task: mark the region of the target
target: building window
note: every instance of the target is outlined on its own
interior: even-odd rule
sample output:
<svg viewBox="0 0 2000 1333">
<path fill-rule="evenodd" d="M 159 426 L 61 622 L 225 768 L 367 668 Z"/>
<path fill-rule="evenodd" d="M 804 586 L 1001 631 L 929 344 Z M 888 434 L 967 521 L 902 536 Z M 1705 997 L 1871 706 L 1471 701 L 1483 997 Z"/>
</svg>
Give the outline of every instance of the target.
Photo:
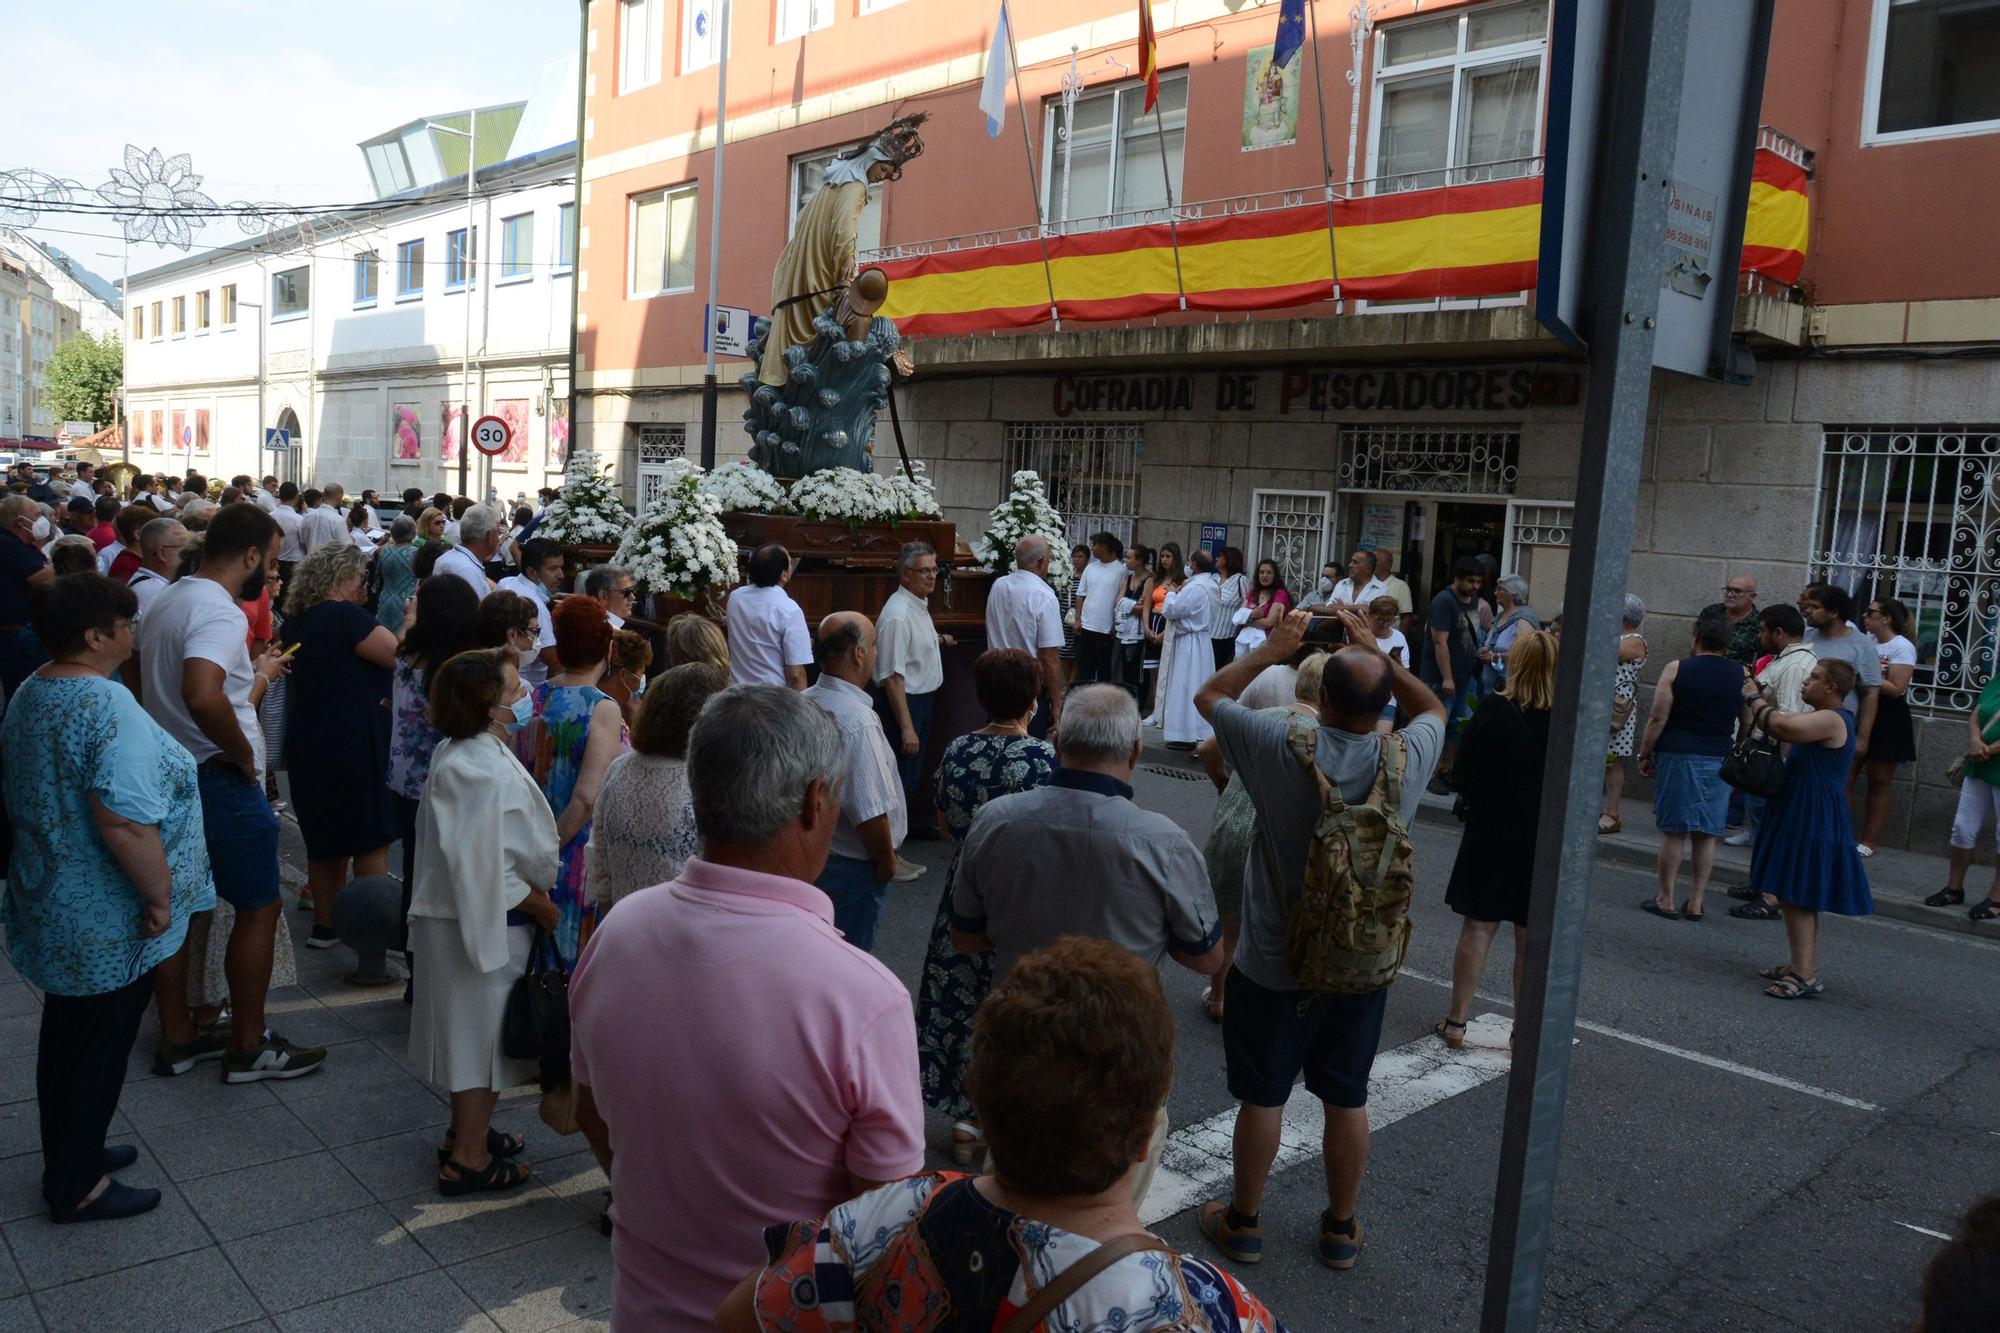
<svg viewBox="0 0 2000 1333">
<path fill-rule="evenodd" d="M 1874 0 L 1863 137 L 1870 142 L 1892 142 L 2000 131 L 2000 0 Z"/>
<path fill-rule="evenodd" d="M 186 331 L 186 297 L 178 296 L 171 299 L 172 317 L 172 331 L 175 336 L 183 336 Z"/>
<path fill-rule="evenodd" d="M 557 213 L 558 224 L 554 270 L 559 273 L 571 271 L 574 267 L 577 249 L 576 212 L 574 203 L 563 203 L 558 206 Z"/>
<path fill-rule="evenodd" d="M 359 307 L 373 306 L 377 302 L 379 281 L 379 256 L 373 250 L 356 255 L 354 261 L 354 306 Z"/>
<path fill-rule="evenodd" d="M 834 20 L 834 0 L 777 0 L 777 9 L 774 41 L 785 42 L 801 37 L 807 32 L 820 30 L 831 26 Z"/>
<path fill-rule="evenodd" d="M 1512 178 L 1537 173 L 1542 112 L 1541 87 L 1547 28 L 1547 0 L 1476 6 L 1453 14 L 1386 25 L 1377 30 L 1370 193 L 1436 188 L 1451 184 Z"/>
<path fill-rule="evenodd" d="M 1350 426 L 1342 430 L 1340 460 L 1336 476 L 1341 490 L 1447 495 L 1511 495 L 1515 492 L 1520 441 L 1519 428 L 1463 429 L 1422 426 Z"/>
<path fill-rule="evenodd" d="M 195 327 L 198 332 L 204 332 L 209 329 L 211 321 L 211 293 L 204 288 L 195 294 Z"/>
<path fill-rule="evenodd" d="M 1144 110 L 1145 84 L 1134 80 L 1079 96 L 1066 125 L 1059 98 L 1046 103 L 1044 142 L 1051 147 L 1043 162 L 1044 195 L 1050 202 L 1050 216 L 1070 233 L 1163 220 L 1167 176 L 1172 180 L 1174 198 L 1181 199 L 1188 76 L 1182 72 L 1160 78 L 1159 119 Z M 1165 151 L 1166 171 L 1162 172 L 1161 153 Z"/>
<path fill-rule="evenodd" d="M 694 263 L 696 188 L 691 185 L 634 197 L 631 202 L 630 235 L 630 294 L 637 297 L 693 289 L 695 276 Z"/>
<path fill-rule="evenodd" d="M 151 304 L 151 335 L 153 339 L 158 340 L 164 336 L 163 302 L 156 301 Z"/>
<path fill-rule="evenodd" d="M 858 13 L 864 16 L 883 11 L 903 2 L 903 0 L 859 0 L 859 6 Z"/>
<path fill-rule="evenodd" d="M 1971 426 L 1834 426 L 1823 437 L 1819 500 L 1809 566 L 1813 576 L 1852 592 L 1859 608 L 1874 599 L 1900 600 L 1912 615 L 1919 663 L 1907 694 L 1912 705 L 1957 711 L 1969 710 L 1996 667 L 1996 639 L 2000 639 L 2000 551 L 1992 534 L 2000 530 L 2000 498 L 1991 481 L 2000 464 L 2000 424 Z"/>
<path fill-rule="evenodd" d="M 308 268 L 300 267 L 272 275 L 271 316 L 273 320 L 304 315 L 310 311 L 310 273 Z"/>
<path fill-rule="evenodd" d="M 665 485 L 668 466 L 673 460 L 686 458 L 686 429 L 684 425 L 648 425 L 634 425 L 638 448 L 637 493 L 638 512 L 642 514 L 658 499 Z"/>
<path fill-rule="evenodd" d="M 460 228 L 447 232 L 446 270 L 444 290 L 448 292 L 464 290 L 473 280 L 477 261 L 477 228 L 471 230 L 469 246 L 466 229 Z"/>
<path fill-rule="evenodd" d="M 237 322 L 237 298 L 236 285 L 232 283 L 223 285 L 220 289 L 220 322 L 223 327 L 233 327 Z"/>
<path fill-rule="evenodd" d="M 839 154 L 835 152 L 824 152 L 794 159 L 792 163 L 792 189 L 791 216 L 794 223 L 801 210 L 822 185 L 827 167 Z M 883 186 L 877 183 L 868 186 L 867 200 L 856 229 L 857 252 L 865 253 L 881 249 L 881 217 Z"/>
<path fill-rule="evenodd" d="M 682 0 L 682 51 L 681 70 L 683 74 L 712 66 L 718 62 L 721 49 L 721 0 Z"/>
<path fill-rule="evenodd" d="M 533 231 L 534 215 L 530 212 L 502 219 L 502 248 L 500 276 L 502 280 L 532 277 Z"/>
<path fill-rule="evenodd" d="M 662 54 L 664 47 L 663 13 L 667 0 L 621 0 L 619 37 L 620 55 L 619 93 L 625 94 L 660 82 Z"/>
<path fill-rule="evenodd" d="M 424 288 L 425 270 L 425 241 L 420 239 L 399 243 L 397 251 L 397 294 L 399 298 L 420 296 Z"/>
<path fill-rule="evenodd" d="M 145 315 L 143 306 L 135 306 L 132 312 L 132 336 L 135 341 L 144 339 L 145 334 Z"/>
<path fill-rule="evenodd" d="M 1129 545 L 1139 502 L 1138 463 L 1144 452 L 1144 429 L 1142 423 L 1078 423 L 1039 421 L 1005 423 L 1003 435 L 1007 460 L 1006 475 L 1025 469 L 1035 471 L 1042 477 L 1052 504 L 1066 517 L 1068 543 L 1086 541 L 1092 533 L 1109 530 Z"/>
</svg>

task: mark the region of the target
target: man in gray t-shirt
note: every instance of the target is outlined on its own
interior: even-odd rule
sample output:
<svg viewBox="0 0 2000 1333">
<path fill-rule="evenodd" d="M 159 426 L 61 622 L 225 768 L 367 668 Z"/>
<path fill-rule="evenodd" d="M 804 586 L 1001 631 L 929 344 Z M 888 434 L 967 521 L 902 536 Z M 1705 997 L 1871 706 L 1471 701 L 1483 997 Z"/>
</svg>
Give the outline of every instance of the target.
<svg viewBox="0 0 2000 1333">
<path fill-rule="evenodd" d="M 1798 606 L 1808 625 L 1805 640 L 1817 658 L 1845 661 L 1856 670 L 1856 688 L 1848 693 L 1842 705 L 1853 715 L 1856 741 L 1854 759 L 1857 765 L 1865 759 L 1878 702 L 1878 691 L 1882 678 L 1879 646 L 1873 637 L 1858 630 L 1850 623 L 1854 610 L 1853 598 L 1845 589 L 1818 582 L 1807 586 L 1799 595 Z"/>
<path fill-rule="evenodd" d="M 1232 1259 L 1262 1254 L 1258 1213 L 1293 1083 L 1303 1071 L 1306 1089 L 1325 1104 L 1329 1206 L 1319 1221 L 1319 1258 L 1330 1267 L 1348 1268 L 1357 1261 L 1363 1235 L 1355 1214 L 1368 1150 L 1367 1081 L 1381 1033 L 1387 993 L 1303 996 L 1284 959 L 1285 919 L 1302 890 L 1314 828 L 1323 807 L 1318 782 L 1296 759 L 1289 744 L 1289 719 L 1261 715 L 1235 701 L 1261 671 L 1298 653 L 1309 617 L 1303 610 L 1289 615 L 1258 649 L 1217 672 L 1198 692 L 1195 705 L 1212 724 L 1221 758 L 1246 786 L 1260 817 L 1246 866 L 1243 916 L 1237 954 L 1225 982 L 1224 1043 L 1230 1093 L 1242 1103 L 1234 1132 L 1235 1194 L 1203 1205 L 1199 1219 L 1205 1235 Z M 1411 819 L 1443 747 L 1445 710 L 1435 694 L 1399 664 L 1375 649 L 1373 632 L 1358 608 L 1339 612 L 1350 642 L 1324 665 L 1316 756 L 1318 767 L 1348 804 L 1366 801 L 1388 745 L 1400 745 L 1406 757 L 1400 792 L 1402 819 Z M 1382 737 L 1374 727 L 1391 697 L 1409 722 L 1401 732 Z"/>
</svg>

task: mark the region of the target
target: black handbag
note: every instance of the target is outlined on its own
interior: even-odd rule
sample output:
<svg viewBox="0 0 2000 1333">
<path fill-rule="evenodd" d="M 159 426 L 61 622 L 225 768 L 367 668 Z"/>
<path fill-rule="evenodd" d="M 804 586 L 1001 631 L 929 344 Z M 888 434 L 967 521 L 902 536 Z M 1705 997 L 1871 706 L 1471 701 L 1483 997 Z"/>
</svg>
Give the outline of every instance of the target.
<svg viewBox="0 0 2000 1333">
<path fill-rule="evenodd" d="M 568 1007 L 568 977 L 551 935 L 537 926 L 524 974 L 514 982 L 509 992 L 503 1018 L 501 1039 L 502 1053 L 511 1059 L 537 1061 L 540 1066 L 540 1082 L 545 1092 L 569 1080 L 570 1026 Z"/>
<path fill-rule="evenodd" d="M 1754 730 L 1733 745 L 1724 758 L 1720 770 L 1720 776 L 1724 782 L 1748 795 L 1768 799 L 1777 798 L 1784 786 L 1784 767 L 1777 741 Z"/>
</svg>

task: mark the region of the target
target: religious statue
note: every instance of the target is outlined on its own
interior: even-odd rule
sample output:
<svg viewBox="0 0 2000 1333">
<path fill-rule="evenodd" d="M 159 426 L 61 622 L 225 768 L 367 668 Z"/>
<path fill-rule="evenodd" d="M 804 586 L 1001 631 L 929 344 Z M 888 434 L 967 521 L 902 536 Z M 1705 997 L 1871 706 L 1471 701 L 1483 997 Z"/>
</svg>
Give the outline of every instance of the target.
<svg viewBox="0 0 2000 1333">
<path fill-rule="evenodd" d="M 834 466 L 871 472 L 875 417 L 887 400 L 893 373 L 909 373 L 894 322 L 876 314 L 888 296 L 888 278 L 878 269 L 856 273 L 856 231 L 870 184 L 899 180 L 903 165 L 924 151 L 919 129 L 928 116 L 921 113 L 897 119 L 870 141 L 828 164 L 823 183 L 802 209 L 774 271 L 771 317 L 757 320 L 751 350 L 759 368 L 739 381 L 752 400 L 745 413 L 745 430 L 753 437 L 750 459 L 779 478 L 792 479 Z"/>
</svg>

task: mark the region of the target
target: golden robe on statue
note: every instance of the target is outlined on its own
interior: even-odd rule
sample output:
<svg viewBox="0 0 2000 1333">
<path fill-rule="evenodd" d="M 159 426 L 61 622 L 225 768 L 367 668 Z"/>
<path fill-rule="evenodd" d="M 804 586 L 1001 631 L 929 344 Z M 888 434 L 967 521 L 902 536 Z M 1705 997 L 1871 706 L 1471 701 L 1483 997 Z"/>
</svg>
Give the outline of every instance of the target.
<svg viewBox="0 0 2000 1333">
<path fill-rule="evenodd" d="M 771 330 L 766 337 L 759 370 L 759 381 L 770 386 L 784 386 L 788 374 L 782 355 L 790 346 L 811 343 L 814 336 L 813 321 L 854 277 L 857 251 L 856 231 L 867 202 L 869 185 L 864 175 L 836 183 L 830 180 L 815 192 L 798 215 L 793 234 L 778 261 L 773 274 Z"/>
</svg>

